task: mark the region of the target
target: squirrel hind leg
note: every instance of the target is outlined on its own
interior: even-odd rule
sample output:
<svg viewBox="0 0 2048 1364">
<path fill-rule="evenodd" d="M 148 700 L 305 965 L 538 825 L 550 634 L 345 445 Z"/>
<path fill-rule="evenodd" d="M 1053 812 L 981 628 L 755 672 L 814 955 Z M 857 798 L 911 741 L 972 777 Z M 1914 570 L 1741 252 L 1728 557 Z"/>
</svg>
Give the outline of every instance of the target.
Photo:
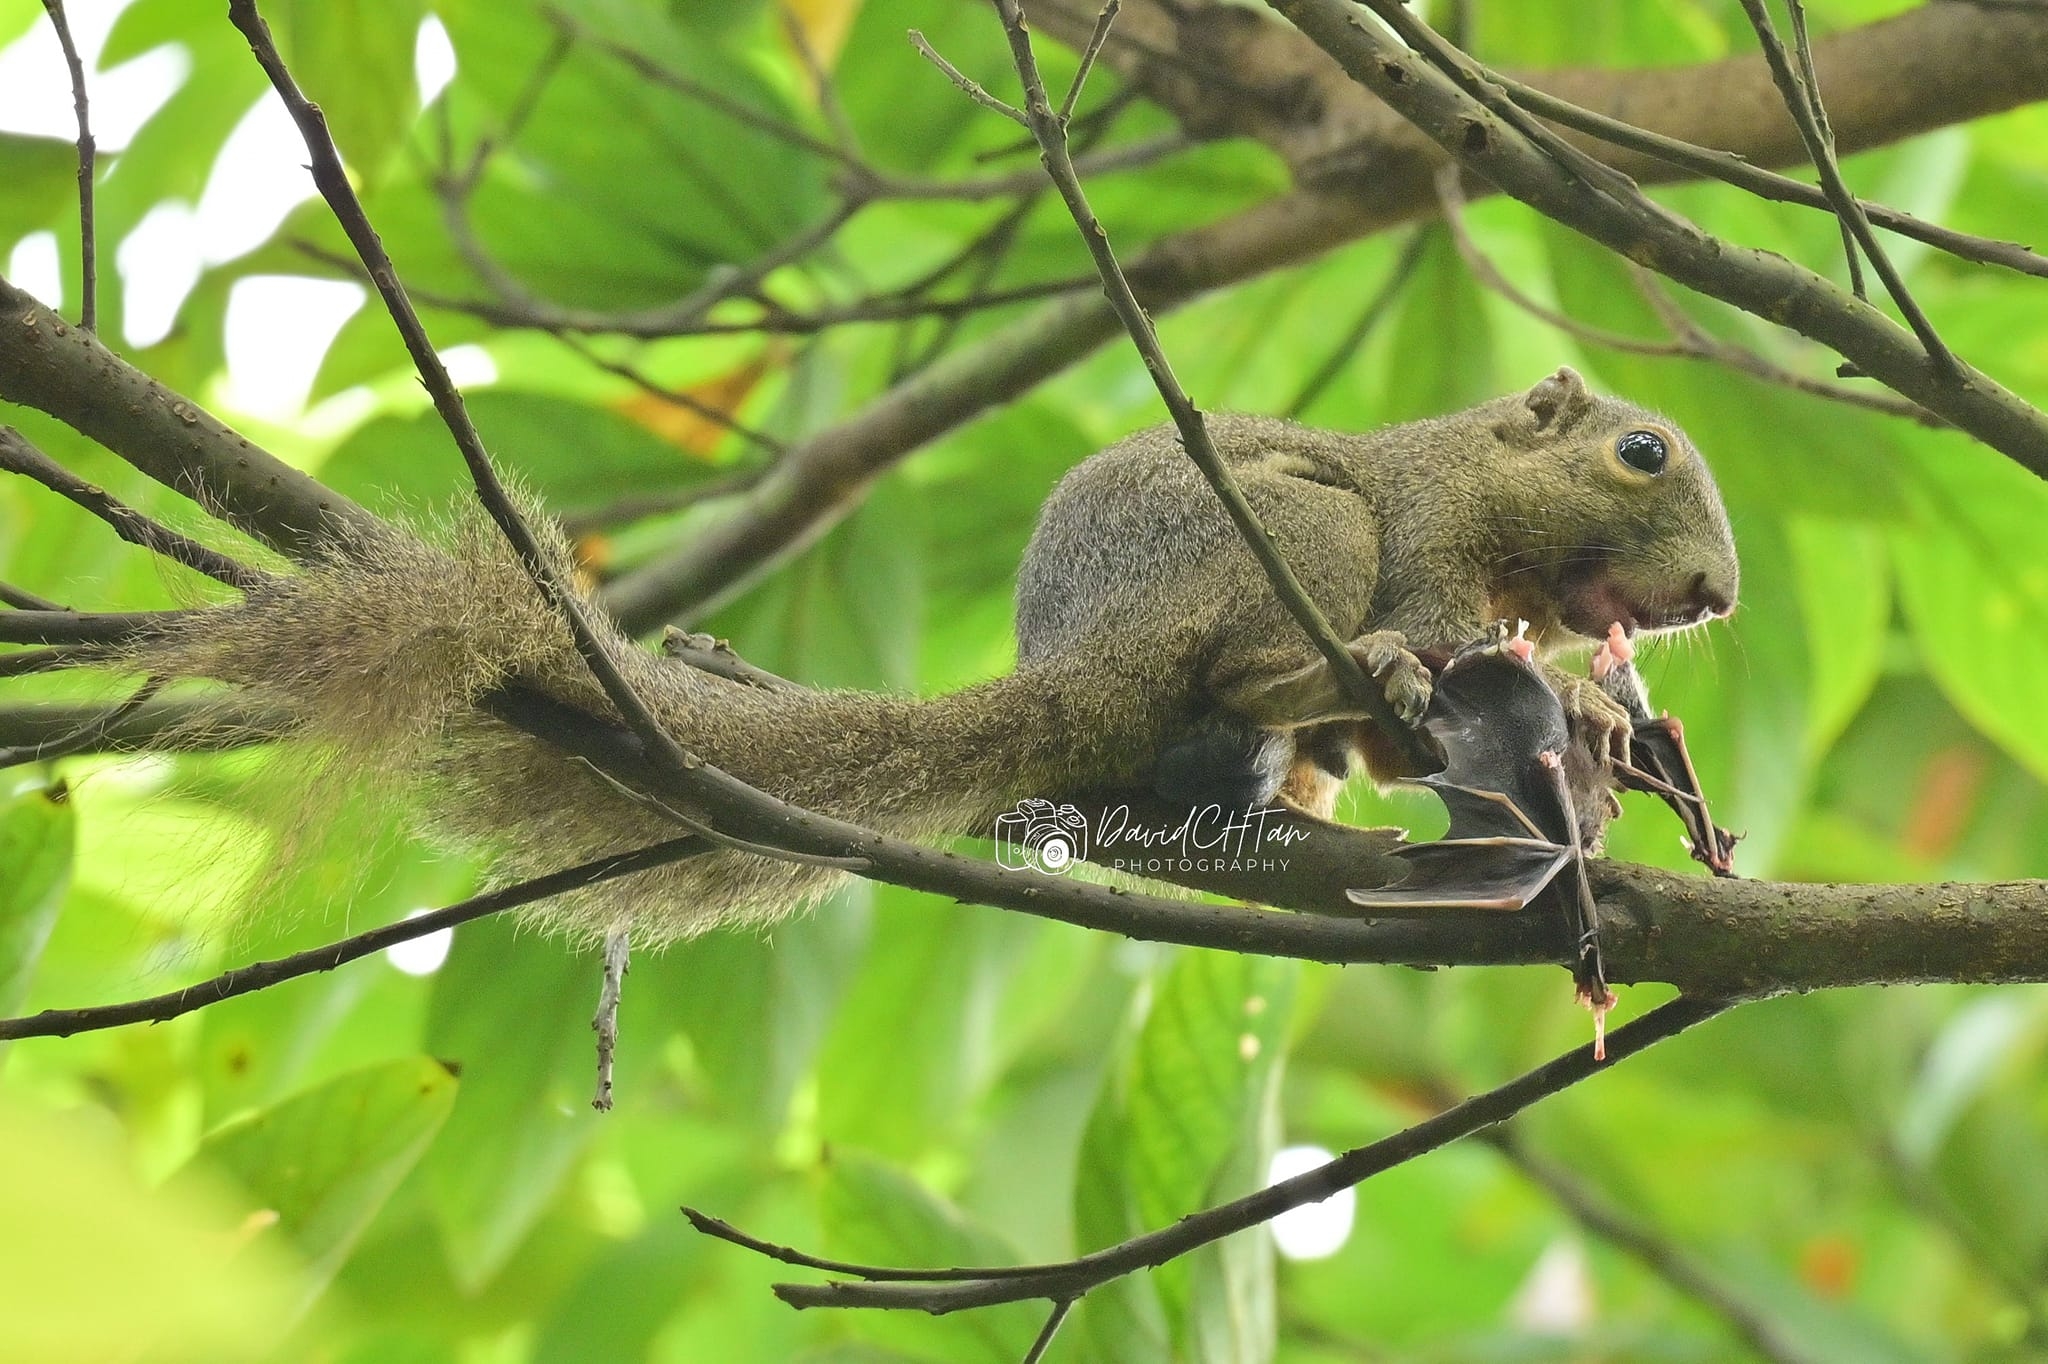
<svg viewBox="0 0 2048 1364">
<path fill-rule="evenodd" d="M 1162 748 L 1153 768 L 1153 788 L 1162 799 L 1177 805 L 1214 805 L 1226 808 L 1250 808 L 1271 804 L 1296 762 L 1295 743 L 1289 734 L 1256 728 L 1238 717 L 1218 714 L 1205 718 L 1184 736 Z"/>
</svg>

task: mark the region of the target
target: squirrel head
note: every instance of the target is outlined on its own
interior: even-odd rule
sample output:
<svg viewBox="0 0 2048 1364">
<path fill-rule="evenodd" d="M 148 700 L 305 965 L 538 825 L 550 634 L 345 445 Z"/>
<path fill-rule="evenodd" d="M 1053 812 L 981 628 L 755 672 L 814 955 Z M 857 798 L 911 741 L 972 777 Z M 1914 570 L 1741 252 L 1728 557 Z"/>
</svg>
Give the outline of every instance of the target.
<svg viewBox="0 0 2048 1364">
<path fill-rule="evenodd" d="M 1622 400 L 1594 395 L 1574 370 L 1562 367 L 1526 392 L 1496 402 L 1492 431 L 1501 444 L 1502 469 L 1495 483 L 1496 521 L 1509 545 L 1500 560 L 1501 595 L 1508 600 L 1535 595 L 1554 604 L 1561 625 L 1575 634 L 1599 639 L 1617 621 L 1630 632 L 1688 627 L 1730 614 L 1737 600 L 1739 568 L 1729 522 L 1712 475 L 1691 440 L 1671 421 Z"/>
</svg>

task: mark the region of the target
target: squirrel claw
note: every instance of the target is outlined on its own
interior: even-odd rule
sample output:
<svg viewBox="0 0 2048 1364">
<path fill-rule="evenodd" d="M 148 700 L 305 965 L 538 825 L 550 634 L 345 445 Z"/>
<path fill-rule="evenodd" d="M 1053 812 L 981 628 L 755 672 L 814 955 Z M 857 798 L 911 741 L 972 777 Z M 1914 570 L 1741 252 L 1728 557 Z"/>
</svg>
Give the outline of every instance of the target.
<svg viewBox="0 0 2048 1364">
<path fill-rule="evenodd" d="M 1574 733 L 1588 748 L 1602 766 L 1629 761 L 1633 722 L 1627 710 L 1593 682 L 1554 670 L 1548 679 L 1556 691 Z"/>
<path fill-rule="evenodd" d="M 1427 709 L 1433 694 L 1433 680 L 1427 668 L 1406 645 L 1406 639 L 1400 632 L 1388 630 L 1362 635 L 1351 643 L 1350 650 L 1365 671 L 1381 682 L 1386 700 L 1402 720 L 1411 725 L 1418 723 Z"/>
</svg>

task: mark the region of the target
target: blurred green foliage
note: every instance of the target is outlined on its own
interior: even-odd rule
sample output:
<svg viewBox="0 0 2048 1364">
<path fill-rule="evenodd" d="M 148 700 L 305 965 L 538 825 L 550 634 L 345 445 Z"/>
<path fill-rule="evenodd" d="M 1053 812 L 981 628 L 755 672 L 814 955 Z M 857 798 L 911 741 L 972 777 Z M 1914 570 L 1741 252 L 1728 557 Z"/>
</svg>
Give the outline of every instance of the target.
<svg viewBox="0 0 2048 1364">
<path fill-rule="evenodd" d="M 0 1050 L 0 1360 L 261 1359 L 452 1364 L 614 1360 L 893 1364 L 1020 1359 L 1041 1318 L 1034 1308 L 942 1318 L 790 1313 L 767 1290 L 788 1272 L 688 1231 L 680 1202 L 830 1255 L 913 1265 L 1065 1257 L 1258 1185 L 1275 1144 L 1359 1145 L 1587 1037 L 1560 972 L 1329 969 L 1150 947 L 879 886 L 859 888 L 767 937 L 725 933 L 636 963 L 626 989 L 616 1112 L 588 1110 L 597 961 L 499 921 L 463 927 L 439 972 L 414 978 L 377 959 L 155 1026 Z M 1680 715 L 1748 873 L 1843 881 L 2048 876 L 2048 488 L 1969 440 L 1786 392 L 1712 366 L 1583 348 L 1482 290 L 1439 237 L 1387 321 L 1304 416 L 1351 428 L 1458 407 L 1570 362 L 1685 424 L 1719 471 L 1747 564 L 1739 618 L 1649 657 L 1657 701 Z M 1712 1270 L 1820 1361 L 2038 1359 L 2048 1336 L 2048 994 L 1926 987 L 1757 1003 L 1539 1108 L 1525 1137 Z M 579 48 L 529 97 L 556 37 L 535 3 L 266 4 L 306 85 L 323 103 L 412 288 L 479 297 L 433 193 L 441 154 L 498 139 L 472 201 L 476 235 L 532 294 L 583 309 L 658 306 L 818 220 L 830 207 L 829 165 Z M 1488 1147 L 1459 1146 L 1364 1185 L 1352 1236 L 1330 1259 L 1287 1263 L 1258 1231 L 1088 1298 L 1048 1358 L 1063 1363 L 1744 1359 L 1729 1323 L 1601 1240 Z M 413 843 L 378 810 L 338 805 L 335 836 L 288 864 L 276 756 L 252 753 L 19 768 L 0 787 L 0 1009 L 66 1006 L 146 994 L 459 898 L 483 871 Z M 710 622 L 758 664 L 813 683 L 941 690 L 1008 666 L 1010 578 L 1040 497 L 1074 460 L 1162 414 L 1129 349 L 1113 346 L 890 473 L 853 517 Z M 499 372 L 473 406 L 503 464 L 564 513 L 684 491 L 760 458 L 548 341 L 433 310 L 442 343 L 481 343 Z M 1000 34 L 982 6 L 926 0 L 808 0 L 799 7 L 866 153 L 893 172 L 950 177 L 1024 165 L 1013 127 L 972 109 L 902 41 L 911 25 L 992 89 L 1010 88 Z M 989 335 L 1016 310 L 779 338 L 742 335 L 596 347 L 789 441 L 857 409 L 928 345 Z M 1386 236 L 1199 301 L 1165 323 L 1166 346 L 1205 407 L 1281 411 L 1379 288 L 1399 245 Z M 460 463 L 429 418 L 382 313 L 368 307 L 341 326 L 300 423 L 246 422 L 264 441 L 382 509 L 415 512 L 464 495 Z M 195 199 L 262 81 L 213 0 L 133 0 L 116 21 L 103 66 L 175 43 L 190 73 L 101 175 L 103 261 L 155 205 Z M 2033 108 L 1851 159 L 1862 191 L 1976 232 L 2025 240 L 2048 216 L 2048 110 Z M 569 0 L 579 20 L 752 106 L 831 135 L 771 6 L 759 0 Z M 1478 5 L 1477 49 L 1502 63 L 1655 64 L 1745 49 L 1740 8 L 1718 0 Z M 37 490 L 0 484 L 0 576 L 86 608 L 162 606 L 200 592 Z M 823 306 L 909 283 L 991 225 L 1003 206 L 902 200 L 866 209 L 825 254 L 771 281 L 793 306 Z M 2048 318 L 2032 281 L 1901 248 L 1913 288 L 1954 346 L 2035 403 L 2048 403 Z M 1285 177 L 1257 148 L 1215 144 L 1090 186 L 1103 220 L 1125 248 L 1271 195 Z M 1601 327 L 1654 335 L 1655 322 L 1617 261 L 1508 202 L 1474 207 L 1474 233 L 1520 286 Z M 221 403 L 227 302 L 244 280 L 332 272 L 305 251 L 343 243 L 310 201 L 257 250 L 204 272 L 169 337 L 134 357 L 176 388 Z M 0 248 L 53 229 L 68 280 L 78 270 L 68 145 L 0 135 Z M 1669 199 L 1730 237 L 1840 271 L 1827 218 L 1690 185 Z M 999 287 L 1086 269 L 1064 213 L 1043 199 L 1023 217 Z M 205 518 L 32 415 L 23 427 L 78 470 L 186 528 Z M 673 547 L 716 504 L 588 538 L 592 567 L 613 572 Z M 1591 1307 L 1579 1328 L 1544 1329 L 1517 1302 L 1559 1248 Z M 1814 374 L 1831 358 L 1747 318 L 1688 302 L 1701 326 Z M 412 35 L 430 10 L 453 36 L 458 76 L 421 110 Z M 1672 822 L 1644 806 L 1615 828 L 1616 856 L 1681 866 Z M 1360 792 L 1352 814 L 1435 831 L 1427 801 Z M 1834 0 L 1812 6 L 1823 28 L 1865 21 L 1898 5 Z M 0 40 L 40 22 L 35 0 L 0 0 Z M 102 329 L 121 336 L 124 299 L 107 268 Z M 1143 105 L 1122 114 L 1118 138 L 1166 130 Z"/>
</svg>

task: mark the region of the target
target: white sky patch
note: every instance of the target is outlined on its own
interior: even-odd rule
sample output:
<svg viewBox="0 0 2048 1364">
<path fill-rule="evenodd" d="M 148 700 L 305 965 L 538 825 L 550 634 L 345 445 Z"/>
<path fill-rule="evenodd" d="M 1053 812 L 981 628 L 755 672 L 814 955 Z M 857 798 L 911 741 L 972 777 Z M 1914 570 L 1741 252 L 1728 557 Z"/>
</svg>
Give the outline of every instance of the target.
<svg viewBox="0 0 2048 1364">
<path fill-rule="evenodd" d="M 53 310 L 62 308 L 64 295 L 61 261 L 54 231 L 41 231 L 29 235 L 17 243 L 8 260 L 6 278 Z"/>
<path fill-rule="evenodd" d="M 317 192 L 306 166 L 309 157 L 299 133 L 278 97 L 267 92 L 239 121 L 222 146 L 198 204 L 197 215 L 207 263 L 220 264 L 244 254 L 267 241 L 293 209 Z"/>
<path fill-rule="evenodd" d="M 440 357 L 452 380 L 458 387 L 469 388 L 485 386 L 495 382 L 499 375 L 496 364 L 487 350 L 477 344 L 464 344 L 440 352 Z"/>
<path fill-rule="evenodd" d="M 66 6 L 67 21 L 85 67 L 93 136 L 101 153 L 118 152 L 132 140 L 136 132 L 179 87 L 190 72 L 190 60 L 183 48 L 174 44 L 159 47 L 103 73 L 95 70 L 108 33 L 129 0 L 97 0 Z M 40 17 L 26 33 L 0 52 L 0 131 L 74 139 L 76 128 L 68 71 L 51 24 Z"/>
<path fill-rule="evenodd" d="M 200 278 L 203 261 L 196 217 L 183 203 L 169 202 L 154 206 L 120 244 L 114 256 L 124 290 L 124 340 L 138 349 L 154 344 L 169 335 L 179 307 Z"/>
<path fill-rule="evenodd" d="M 452 946 L 453 928 L 438 930 L 420 937 L 397 943 L 385 949 L 385 954 L 393 967 L 407 975 L 421 977 L 433 974 L 443 965 Z M 407 919 L 415 919 L 431 911 L 419 908 L 408 915 Z"/>
<path fill-rule="evenodd" d="M 1595 1318 L 1595 1297 L 1590 1268 L 1583 1246 L 1574 1238 L 1562 1237 L 1551 1242 L 1538 1257 L 1509 1306 L 1508 1315 L 1513 1324 L 1533 1333 L 1564 1336 L 1581 1334 L 1590 1328 Z"/>
<path fill-rule="evenodd" d="M 320 363 L 340 328 L 365 303 L 366 289 L 353 282 L 282 276 L 253 276 L 236 282 L 229 294 L 223 328 L 227 375 L 223 398 L 240 412 L 278 422 L 289 422 L 301 414 Z"/>
<path fill-rule="evenodd" d="M 1300 1261 L 1323 1259 L 1336 1254 L 1347 1242 L 1355 1225 L 1356 1189 L 1345 1188 L 1320 1202 L 1292 1209 L 1273 1219 L 1270 1226 L 1279 1253 L 1286 1259 Z M 1268 1185 L 1320 1168 L 1335 1157 L 1327 1149 L 1309 1144 L 1284 1147 L 1275 1153 L 1269 1166 Z"/>
<path fill-rule="evenodd" d="M 438 16 L 430 14 L 421 23 L 416 40 L 415 71 L 421 106 L 431 104 L 453 80 L 457 71 L 457 57 L 447 30 Z"/>
</svg>

